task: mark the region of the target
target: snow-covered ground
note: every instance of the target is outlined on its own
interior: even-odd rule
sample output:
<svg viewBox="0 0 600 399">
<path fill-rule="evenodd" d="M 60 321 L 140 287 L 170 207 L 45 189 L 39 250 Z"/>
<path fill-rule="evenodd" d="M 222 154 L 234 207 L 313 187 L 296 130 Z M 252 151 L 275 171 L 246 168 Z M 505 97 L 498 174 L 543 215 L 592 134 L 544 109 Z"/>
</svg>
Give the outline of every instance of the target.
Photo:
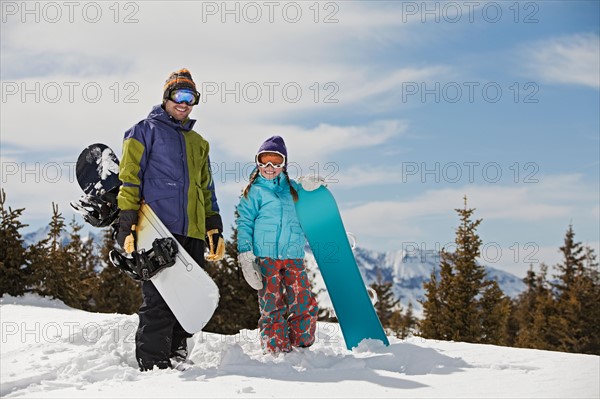
<svg viewBox="0 0 600 399">
<path fill-rule="evenodd" d="M 189 342 L 194 366 L 185 371 L 160 370 L 144 373 L 139 372 L 134 357 L 134 336 L 137 325 L 137 315 L 128 315 L 91 313 L 69 308 L 59 301 L 28 295 L 20 298 L 6 297 L 1 299 L 0 311 L 1 331 L 0 395 L 8 397 L 211 397 L 254 397 L 353 398 L 405 397 L 542 398 L 598 398 L 600 394 L 600 357 L 595 356 L 462 343 L 427 340 L 416 337 L 403 341 L 391 338 L 389 347 L 382 346 L 379 341 L 365 341 L 352 351 L 346 350 L 341 333 L 335 324 L 319 323 L 317 343 L 310 348 L 278 356 L 266 355 L 261 352 L 256 330 L 242 332 L 234 337 L 199 332 Z"/>
</svg>

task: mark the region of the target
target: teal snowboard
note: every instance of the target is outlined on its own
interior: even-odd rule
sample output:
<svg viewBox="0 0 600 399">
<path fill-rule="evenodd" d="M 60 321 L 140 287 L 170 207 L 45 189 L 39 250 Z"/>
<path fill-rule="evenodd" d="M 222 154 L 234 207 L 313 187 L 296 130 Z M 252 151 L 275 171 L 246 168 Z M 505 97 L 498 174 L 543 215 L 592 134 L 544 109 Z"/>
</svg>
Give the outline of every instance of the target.
<svg viewBox="0 0 600 399">
<path fill-rule="evenodd" d="M 364 339 L 379 339 L 386 345 L 390 345 L 372 304 L 352 251 L 335 199 L 329 190 L 323 186 L 313 191 L 306 191 L 299 188 L 299 199 L 295 204 L 298 217 L 324 280 L 343 334 L 346 345 L 349 350 L 355 347 Z"/>
</svg>

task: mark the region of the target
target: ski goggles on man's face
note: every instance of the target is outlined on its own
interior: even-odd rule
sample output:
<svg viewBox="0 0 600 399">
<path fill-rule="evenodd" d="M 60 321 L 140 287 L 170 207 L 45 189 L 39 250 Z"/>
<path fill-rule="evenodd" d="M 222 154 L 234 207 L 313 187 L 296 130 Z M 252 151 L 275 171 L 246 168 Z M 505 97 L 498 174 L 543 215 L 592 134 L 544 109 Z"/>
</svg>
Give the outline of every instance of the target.
<svg viewBox="0 0 600 399">
<path fill-rule="evenodd" d="M 264 152 L 257 154 L 255 159 L 257 166 L 264 168 L 268 166 L 272 166 L 273 168 L 278 169 L 285 167 L 285 156 L 279 152 L 267 151 L 269 152 Z"/>
<path fill-rule="evenodd" d="M 182 89 L 183 90 L 175 90 L 170 93 L 169 98 L 172 101 L 178 104 L 184 103 L 191 106 L 198 104 L 199 100 L 199 94 L 196 92 L 190 90 L 186 90 Z"/>
</svg>

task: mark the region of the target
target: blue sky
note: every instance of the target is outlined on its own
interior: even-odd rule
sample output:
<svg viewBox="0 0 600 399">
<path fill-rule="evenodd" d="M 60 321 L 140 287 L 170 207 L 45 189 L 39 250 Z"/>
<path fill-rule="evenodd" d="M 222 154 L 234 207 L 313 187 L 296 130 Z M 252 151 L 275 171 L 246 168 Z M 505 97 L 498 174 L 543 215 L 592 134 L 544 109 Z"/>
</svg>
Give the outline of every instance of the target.
<svg viewBox="0 0 600 399">
<path fill-rule="evenodd" d="M 600 70 L 599 3 L 595 1 L 425 2 L 346 1 L 320 2 L 227 2 L 192 2 L 77 2 L 70 8 L 63 3 L 33 2 L 25 10 L 22 2 L 2 2 L 1 59 L 2 100 L 0 114 L 2 181 L 10 206 L 27 208 L 23 220 L 33 228 L 47 224 L 55 200 L 69 220 L 72 214 L 67 202 L 81 195 L 72 175 L 72 163 L 81 149 L 92 142 L 105 142 L 119 152 L 123 131 L 144 117 L 160 99 L 162 84 L 172 70 L 189 67 L 204 97 L 191 115 L 198 120 L 197 129 L 210 142 L 219 199 L 225 224 L 231 227 L 236 199 L 246 180 L 245 167 L 263 140 L 277 133 L 286 139 L 294 174 L 319 173 L 325 177 L 340 206 L 347 230 L 356 235 L 360 246 L 385 251 L 415 248 L 434 249 L 452 242 L 458 221 L 454 209 L 462 206 L 464 194 L 483 222 L 479 231 L 485 246 L 484 262 L 523 276 L 530 263 L 555 263 L 566 228 L 572 223 L 579 240 L 599 249 Z"/>
</svg>

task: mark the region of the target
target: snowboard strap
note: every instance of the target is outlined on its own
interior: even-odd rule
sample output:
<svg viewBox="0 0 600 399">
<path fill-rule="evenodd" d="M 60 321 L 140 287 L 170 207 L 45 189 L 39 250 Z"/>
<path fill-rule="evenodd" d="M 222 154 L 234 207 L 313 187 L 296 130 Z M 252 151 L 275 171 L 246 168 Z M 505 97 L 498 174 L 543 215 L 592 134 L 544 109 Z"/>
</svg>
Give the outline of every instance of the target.
<svg viewBox="0 0 600 399">
<path fill-rule="evenodd" d="M 152 244 L 152 248 L 148 251 L 142 250 L 133 252 L 131 258 L 125 256 L 117 250 L 112 250 L 109 255 L 111 263 L 121 270 L 131 278 L 137 281 L 148 281 L 160 271 L 175 264 L 178 250 L 177 242 L 172 237 L 155 239 Z"/>
<path fill-rule="evenodd" d="M 106 193 L 105 196 L 100 196 L 89 194 L 83 195 L 79 200 L 70 202 L 71 207 L 76 211 L 82 215 L 85 221 L 94 227 L 105 227 L 113 225 L 119 214 L 119 210 L 115 201 L 111 199 L 110 195 L 114 193 Z"/>
</svg>

